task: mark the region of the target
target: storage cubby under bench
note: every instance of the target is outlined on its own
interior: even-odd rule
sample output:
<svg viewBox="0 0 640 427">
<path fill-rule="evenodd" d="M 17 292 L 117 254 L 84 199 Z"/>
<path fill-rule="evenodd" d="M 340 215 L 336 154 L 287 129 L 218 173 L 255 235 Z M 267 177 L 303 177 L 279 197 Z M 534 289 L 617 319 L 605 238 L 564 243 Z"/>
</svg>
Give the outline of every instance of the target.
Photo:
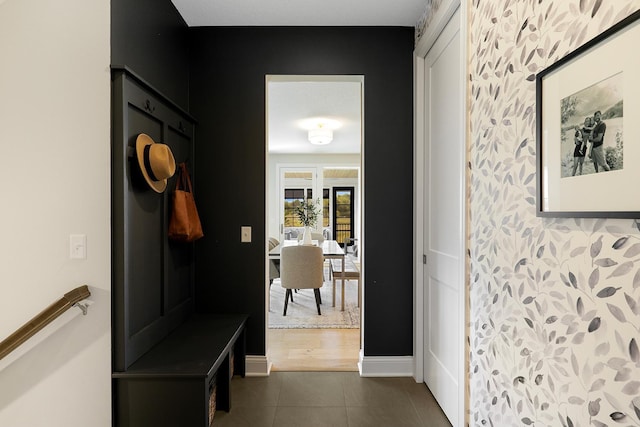
<svg viewBox="0 0 640 427">
<path fill-rule="evenodd" d="M 194 314 L 132 364 L 126 371 L 113 373 L 114 419 L 116 426 L 177 426 L 186 427 L 190 426 L 209 427 L 213 419 L 213 408 L 229 411 L 231 406 L 230 380 L 232 375 L 245 376 L 245 327 L 247 315 L 236 315 Z"/>
</svg>

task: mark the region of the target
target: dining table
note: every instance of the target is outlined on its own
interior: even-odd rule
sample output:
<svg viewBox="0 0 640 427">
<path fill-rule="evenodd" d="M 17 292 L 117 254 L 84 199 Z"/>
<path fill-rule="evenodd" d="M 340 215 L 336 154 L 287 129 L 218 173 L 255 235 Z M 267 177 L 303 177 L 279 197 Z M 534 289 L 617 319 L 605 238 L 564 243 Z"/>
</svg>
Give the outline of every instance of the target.
<svg viewBox="0 0 640 427">
<path fill-rule="evenodd" d="M 321 242 L 313 239 L 312 245 L 322 247 L 323 256 L 325 260 L 335 258 L 341 259 L 342 271 L 339 273 L 342 286 L 341 291 L 341 311 L 344 311 L 345 303 L 344 301 L 345 297 L 345 279 L 344 275 L 345 261 L 345 252 L 338 242 L 334 240 L 325 240 Z M 283 240 L 282 242 L 269 251 L 269 259 L 280 259 L 282 247 L 302 245 L 302 242 L 297 240 Z M 335 289 L 335 281 L 332 290 L 333 298 L 333 306 L 335 307 L 336 294 Z"/>
</svg>

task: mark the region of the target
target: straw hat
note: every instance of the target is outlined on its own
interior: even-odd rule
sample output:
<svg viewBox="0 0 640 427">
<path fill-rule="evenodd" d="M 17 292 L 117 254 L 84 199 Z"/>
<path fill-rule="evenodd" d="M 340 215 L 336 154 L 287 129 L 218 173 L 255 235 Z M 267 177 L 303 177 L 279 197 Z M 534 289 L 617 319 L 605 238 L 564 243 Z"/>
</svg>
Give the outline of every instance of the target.
<svg viewBox="0 0 640 427">
<path fill-rule="evenodd" d="M 176 163 L 170 148 L 166 145 L 161 143 L 155 143 L 152 138 L 142 132 L 136 139 L 136 152 L 140 169 L 145 179 L 151 188 L 158 193 L 162 193 L 165 189 L 167 185 L 167 179 L 171 177 L 175 173 Z"/>
</svg>

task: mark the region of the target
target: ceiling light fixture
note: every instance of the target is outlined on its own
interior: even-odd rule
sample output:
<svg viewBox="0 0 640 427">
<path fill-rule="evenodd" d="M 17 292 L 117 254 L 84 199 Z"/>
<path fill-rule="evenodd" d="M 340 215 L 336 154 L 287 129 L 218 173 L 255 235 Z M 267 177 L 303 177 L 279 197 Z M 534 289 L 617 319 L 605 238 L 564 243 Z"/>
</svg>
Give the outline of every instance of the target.
<svg viewBox="0 0 640 427">
<path fill-rule="evenodd" d="M 324 145 L 328 144 L 332 141 L 333 137 L 333 131 L 330 129 L 325 127 L 319 123 L 317 128 L 311 129 L 308 132 L 308 139 L 311 144 L 318 145 Z"/>
</svg>

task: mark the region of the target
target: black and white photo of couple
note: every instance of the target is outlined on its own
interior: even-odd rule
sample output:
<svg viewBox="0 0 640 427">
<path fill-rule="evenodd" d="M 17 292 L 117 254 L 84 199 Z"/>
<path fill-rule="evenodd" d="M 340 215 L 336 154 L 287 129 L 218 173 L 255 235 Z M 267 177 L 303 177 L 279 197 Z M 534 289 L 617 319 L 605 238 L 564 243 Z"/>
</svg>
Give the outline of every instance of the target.
<svg viewBox="0 0 640 427">
<path fill-rule="evenodd" d="M 623 116 L 622 73 L 619 73 L 582 90 L 561 100 L 561 177 L 564 178 L 623 169 Z"/>
</svg>

